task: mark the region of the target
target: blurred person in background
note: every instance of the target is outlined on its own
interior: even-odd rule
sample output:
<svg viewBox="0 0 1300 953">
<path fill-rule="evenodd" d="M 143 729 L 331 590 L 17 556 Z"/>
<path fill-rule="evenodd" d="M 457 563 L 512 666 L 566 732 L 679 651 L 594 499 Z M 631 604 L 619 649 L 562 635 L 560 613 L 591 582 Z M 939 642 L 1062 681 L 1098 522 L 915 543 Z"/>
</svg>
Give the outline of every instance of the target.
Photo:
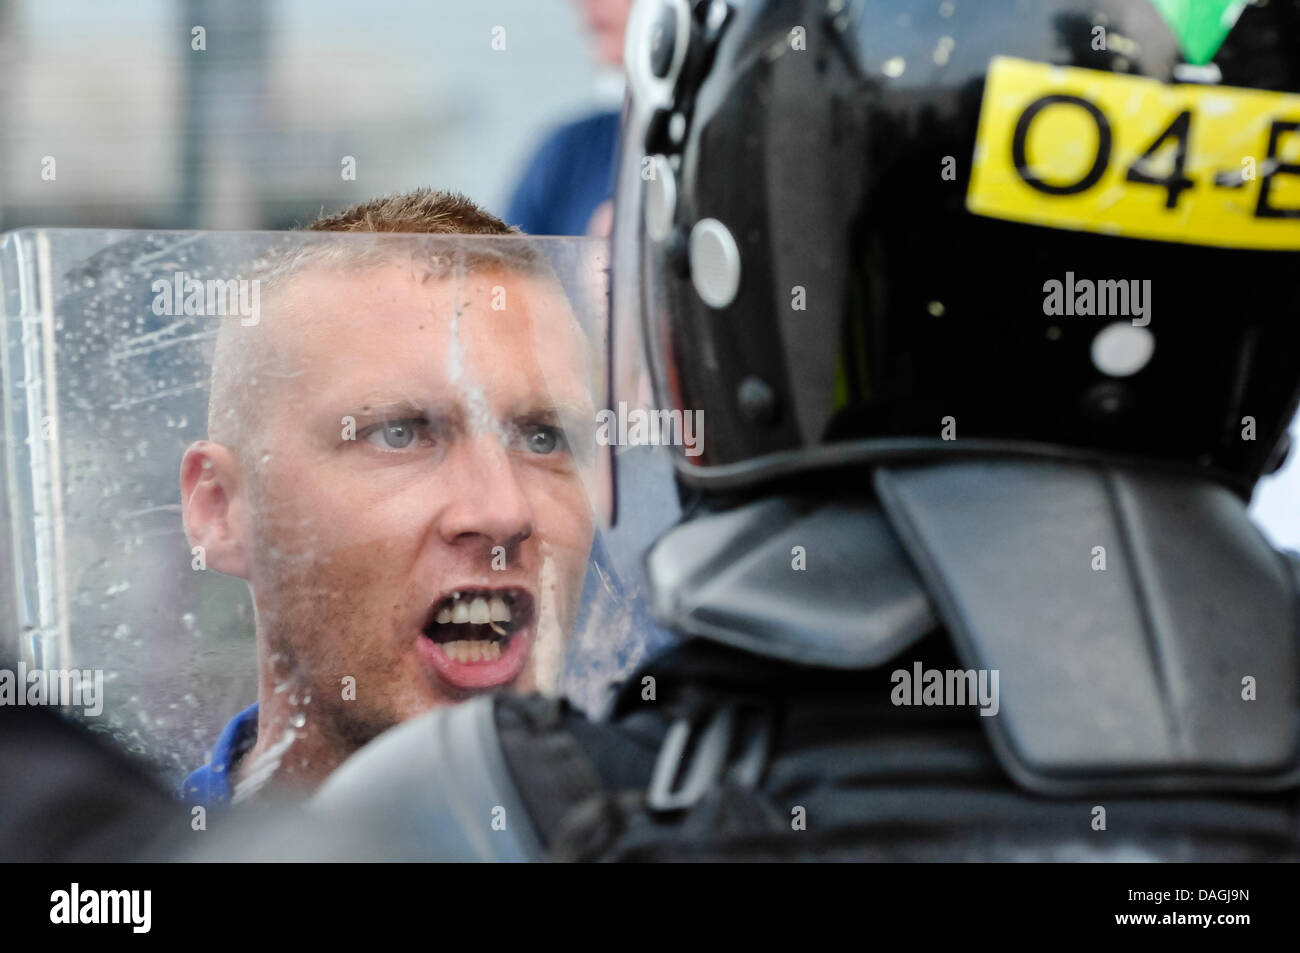
<svg viewBox="0 0 1300 953">
<path fill-rule="evenodd" d="M 508 206 L 506 220 L 528 233 L 539 235 L 607 235 L 610 229 L 612 189 L 620 110 L 605 109 L 567 123 L 555 130 L 535 152 Z M 581 6 L 601 63 L 621 69 L 623 57 L 623 39 L 633 0 L 575 0 Z"/>
</svg>

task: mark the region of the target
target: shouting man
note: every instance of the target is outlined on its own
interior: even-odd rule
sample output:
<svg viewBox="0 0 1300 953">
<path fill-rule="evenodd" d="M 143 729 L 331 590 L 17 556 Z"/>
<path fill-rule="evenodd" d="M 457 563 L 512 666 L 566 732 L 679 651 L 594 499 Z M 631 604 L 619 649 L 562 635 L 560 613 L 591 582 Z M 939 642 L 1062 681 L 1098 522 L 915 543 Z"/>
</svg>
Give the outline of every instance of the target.
<svg viewBox="0 0 1300 953">
<path fill-rule="evenodd" d="M 593 537 L 592 504 L 594 354 L 557 277 L 527 239 L 461 197 L 425 191 L 372 202 L 312 224 L 313 231 L 477 236 L 471 239 L 378 235 L 329 236 L 280 258 L 263 279 L 258 320 L 223 320 L 214 356 L 207 439 L 188 448 L 179 474 L 186 532 L 212 569 L 248 580 L 255 611 L 259 674 L 259 700 L 226 727 L 208 764 L 188 777 L 184 793 L 193 802 L 239 801 L 265 784 L 308 792 L 352 752 L 388 728 L 432 707 L 505 686 L 524 691 L 553 688 L 578 605 Z"/>
</svg>

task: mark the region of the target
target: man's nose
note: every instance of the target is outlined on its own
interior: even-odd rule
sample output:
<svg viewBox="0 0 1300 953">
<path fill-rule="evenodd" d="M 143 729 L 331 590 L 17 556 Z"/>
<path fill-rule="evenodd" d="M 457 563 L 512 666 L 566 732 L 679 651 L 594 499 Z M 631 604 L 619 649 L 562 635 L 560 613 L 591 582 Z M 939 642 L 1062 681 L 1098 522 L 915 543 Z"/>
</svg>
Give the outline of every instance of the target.
<svg viewBox="0 0 1300 953">
<path fill-rule="evenodd" d="M 448 466 L 440 467 L 439 479 L 447 478 L 451 495 L 440 515 L 438 529 L 444 541 L 457 545 L 471 544 L 477 540 L 492 546 L 503 546 L 509 551 L 531 535 L 533 530 L 531 506 L 520 484 L 510 454 L 495 434 L 483 434 L 464 442 L 447 462 L 453 472 L 447 473 Z"/>
</svg>

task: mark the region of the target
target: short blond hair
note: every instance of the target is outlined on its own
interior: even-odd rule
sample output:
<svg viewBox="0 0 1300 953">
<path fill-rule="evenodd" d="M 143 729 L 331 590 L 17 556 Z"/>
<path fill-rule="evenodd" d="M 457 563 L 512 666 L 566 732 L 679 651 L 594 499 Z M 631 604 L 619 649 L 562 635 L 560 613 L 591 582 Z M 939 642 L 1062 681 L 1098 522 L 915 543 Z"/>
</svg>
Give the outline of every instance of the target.
<svg viewBox="0 0 1300 953">
<path fill-rule="evenodd" d="M 410 192 L 370 200 L 334 214 L 320 216 L 305 228 L 310 231 L 347 232 L 397 232 L 431 234 L 460 234 L 509 235 L 522 233 L 459 193 L 420 188 Z"/>
</svg>

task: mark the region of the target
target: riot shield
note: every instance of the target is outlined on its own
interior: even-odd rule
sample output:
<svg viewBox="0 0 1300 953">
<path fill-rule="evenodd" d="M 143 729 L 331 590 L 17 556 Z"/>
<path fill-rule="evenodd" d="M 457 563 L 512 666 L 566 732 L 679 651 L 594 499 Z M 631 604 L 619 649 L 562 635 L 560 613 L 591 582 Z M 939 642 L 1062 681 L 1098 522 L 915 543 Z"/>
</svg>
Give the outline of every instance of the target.
<svg viewBox="0 0 1300 953">
<path fill-rule="evenodd" d="M 259 778 L 286 771 L 310 782 L 385 728 L 429 708 L 495 689 L 563 693 L 590 710 L 657 637 L 644 608 L 637 563 L 643 544 L 676 513 L 670 470 L 655 459 L 623 453 L 610 426 L 607 245 L 601 240 L 482 236 L 30 230 L 8 234 L 0 247 L 2 493 L 7 521 L 0 545 L 0 649 L 17 703 L 54 704 L 148 759 L 173 784 L 235 741 L 257 755 Z M 644 470 L 626 478 L 618 529 L 610 531 L 612 468 Z"/>
</svg>

